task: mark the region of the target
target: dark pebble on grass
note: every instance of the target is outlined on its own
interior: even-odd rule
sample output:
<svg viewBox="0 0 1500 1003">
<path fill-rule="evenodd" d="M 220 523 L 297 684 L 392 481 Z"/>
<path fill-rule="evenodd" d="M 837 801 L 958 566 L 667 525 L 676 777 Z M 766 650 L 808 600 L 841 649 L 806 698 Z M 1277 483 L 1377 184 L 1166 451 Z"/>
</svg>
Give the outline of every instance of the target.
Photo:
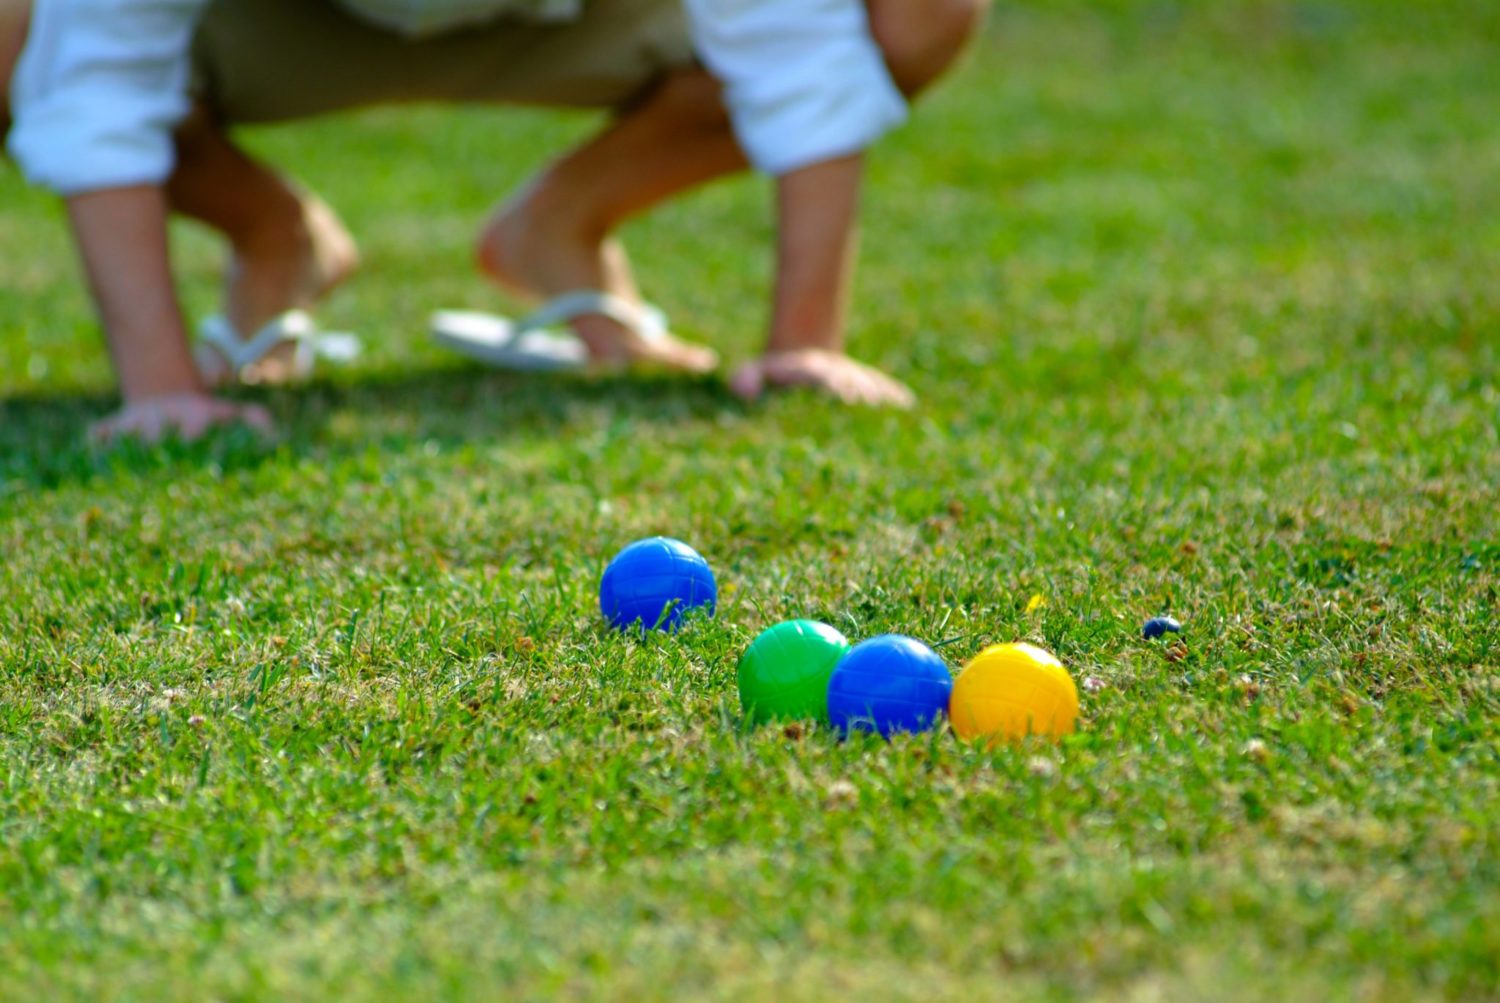
<svg viewBox="0 0 1500 1003">
<path fill-rule="evenodd" d="M 1157 617 L 1149 620 L 1143 625 L 1142 636 L 1147 640 L 1153 640 L 1161 637 L 1168 633 L 1181 633 L 1182 628 L 1180 622 L 1171 617 Z"/>
</svg>

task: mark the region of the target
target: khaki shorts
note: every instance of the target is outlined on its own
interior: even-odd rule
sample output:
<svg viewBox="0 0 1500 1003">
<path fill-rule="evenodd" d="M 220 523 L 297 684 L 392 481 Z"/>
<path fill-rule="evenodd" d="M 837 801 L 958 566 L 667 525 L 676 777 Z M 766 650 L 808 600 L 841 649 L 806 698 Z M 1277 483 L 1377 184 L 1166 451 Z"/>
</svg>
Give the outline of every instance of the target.
<svg viewBox="0 0 1500 1003">
<path fill-rule="evenodd" d="M 624 106 L 669 72 L 695 64 L 681 0 L 589 0 L 579 21 L 546 25 L 510 18 L 415 41 L 360 20 L 328 0 L 213 0 L 199 27 L 194 46 L 194 93 L 223 122 L 275 122 L 374 105 L 417 102 L 484 103 L 605 108 Z"/>
</svg>

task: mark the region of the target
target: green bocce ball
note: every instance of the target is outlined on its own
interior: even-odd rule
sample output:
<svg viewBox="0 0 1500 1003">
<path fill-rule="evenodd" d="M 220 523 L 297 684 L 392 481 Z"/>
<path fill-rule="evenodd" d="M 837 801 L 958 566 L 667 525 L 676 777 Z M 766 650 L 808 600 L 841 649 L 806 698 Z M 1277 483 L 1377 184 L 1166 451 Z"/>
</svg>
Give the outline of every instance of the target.
<svg viewBox="0 0 1500 1003">
<path fill-rule="evenodd" d="M 762 632 L 745 651 L 738 664 L 738 687 L 742 705 L 749 720 L 756 725 L 770 721 L 826 720 L 828 683 L 835 667 L 850 648 L 850 643 L 839 631 L 825 624 L 808 620 L 793 620 L 778 624 Z"/>
</svg>

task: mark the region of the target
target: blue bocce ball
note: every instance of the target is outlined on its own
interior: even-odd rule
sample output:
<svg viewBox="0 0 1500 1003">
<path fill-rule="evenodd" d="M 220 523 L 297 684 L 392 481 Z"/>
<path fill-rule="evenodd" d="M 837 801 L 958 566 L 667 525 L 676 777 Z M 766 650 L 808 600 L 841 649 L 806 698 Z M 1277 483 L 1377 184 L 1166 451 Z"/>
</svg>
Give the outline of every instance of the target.
<svg viewBox="0 0 1500 1003">
<path fill-rule="evenodd" d="M 827 709 L 831 723 L 842 731 L 858 730 L 877 731 L 885 738 L 896 732 L 920 732 L 937 726 L 947 709 L 953 684 L 947 665 L 931 648 L 914 639 L 898 635 L 882 635 L 855 646 L 837 665 L 829 682 Z"/>
<path fill-rule="evenodd" d="M 717 593 L 713 572 L 703 557 L 687 544 L 664 536 L 634 542 L 616 555 L 605 570 L 600 588 L 600 605 L 602 613 L 611 626 L 622 630 L 634 627 L 672 631 L 679 628 L 687 611 L 702 608 L 707 615 L 713 615 Z"/>
</svg>

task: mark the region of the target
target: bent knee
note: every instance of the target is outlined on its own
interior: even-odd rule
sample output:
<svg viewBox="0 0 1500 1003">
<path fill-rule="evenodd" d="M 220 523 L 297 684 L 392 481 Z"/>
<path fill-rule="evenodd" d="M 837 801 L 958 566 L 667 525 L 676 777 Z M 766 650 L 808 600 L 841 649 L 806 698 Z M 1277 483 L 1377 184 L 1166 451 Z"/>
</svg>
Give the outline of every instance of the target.
<svg viewBox="0 0 1500 1003">
<path fill-rule="evenodd" d="M 909 96 L 915 95 L 943 75 L 953 64 L 978 29 L 989 4 L 988 0 L 869 0 L 872 30 L 898 85 Z"/>
<path fill-rule="evenodd" d="M 660 83 L 659 87 L 651 94 L 650 99 L 669 112 L 681 126 L 712 127 L 726 123 L 728 117 L 722 100 L 722 84 L 703 69 L 675 71 Z"/>
</svg>

